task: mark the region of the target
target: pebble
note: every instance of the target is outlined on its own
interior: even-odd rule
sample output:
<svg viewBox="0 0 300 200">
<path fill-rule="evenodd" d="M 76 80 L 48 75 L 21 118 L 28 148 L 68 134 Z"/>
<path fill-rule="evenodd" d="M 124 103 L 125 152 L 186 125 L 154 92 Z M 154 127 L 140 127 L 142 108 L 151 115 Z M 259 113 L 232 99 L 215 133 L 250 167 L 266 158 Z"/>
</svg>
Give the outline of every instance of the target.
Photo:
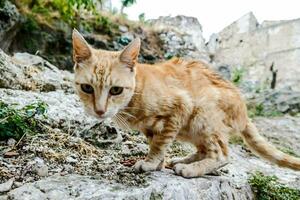
<svg viewBox="0 0 300 200">
<path fill-rule="evenodd" d="M 24 185 L 24 183 L 16 181 L 15 180 L 14 185 L 16 188 L 17 188 L 23 185 Z"/>
<path fill-rule="evenodd" d="M 41 165 L 43 166 L 38 166 L 36 169 L 36 171 L 37 175 L 41 177 L 45 177 L 48 176 L 48 167 L 45 165 Z"/>
<path fill-rule="evenodd" d="M 124 33 L 128 32 L 128 28 L 126 26 L 120 25 L 119 28 L 120 32 L 123 32 Z"/>
<path fill-rule="evenodd" d="M 7 144 L 9 147 L 13 147 L 16 143 L 16 140 L 12 138 L 9 138 L 7 142 Z"/>
<path fill-rule="evenodd" d="M 7 192 L 11 189 L 14 182 L 14 178 L 12 178 L 7 181 L 1 184 L 0 185 L 0 193 L 5 192 Z"/>
<path fill-rule="evenodd" d="M 37 156 L 34 160 L 35 164 L 35 169 L 36 173 L 38 176 L 43 177 L 48 176 L 48 167 L 45 163 L 44 160 L 38 157 Z"/>
<path fill-rule="evenodd" d="M 77 159 L 71 156 L 67 156 L 66 158 L 66 162 L 69 163 L 76 163 L 79 161 Z"/>
</svg>

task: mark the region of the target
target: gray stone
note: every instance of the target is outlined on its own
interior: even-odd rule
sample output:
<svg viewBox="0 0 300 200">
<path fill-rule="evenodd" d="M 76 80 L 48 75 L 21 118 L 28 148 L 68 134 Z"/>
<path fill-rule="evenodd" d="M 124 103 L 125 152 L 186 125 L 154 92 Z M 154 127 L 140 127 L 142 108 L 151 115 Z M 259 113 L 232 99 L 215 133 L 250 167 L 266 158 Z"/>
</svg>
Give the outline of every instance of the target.
<svg viewBox="0 0 300 200">
<path fill-rule="evenodd" d="M 128 27 L 126 26 L 121 25 L 120 24 L 119 29 L 122 33 L 124 33 L 128 32 Z"/>
<path fill-rule="evenodd" d="M 23 186 L 16 189 L 8 193 L 8 198 L 12 200 L 45 200 L 47 199 L 47 195 L 43 192 L 32 185 L 26 185 L 25 187 Z"/>
<path fill-rule="evenodd" d="M 46 122 L 53 125 L 53 127 L 64 128 L 68 131 L 71 131 L 75 134 L 79 134 L 89 126 L 94 125 L 97 121 L 97 120 L 86 115 L 80 102 L 76 94 L 67 94 L 61 90 L 49 92 L 42 92 L 26 91 L 6 89 L 0 89 L 0 100 L 11 103 L 11 104 L 16 103 L 20 107 L 39 101 L 45 102 L 48 106 L 46 119 L 42 118 L 40 119 Z"/>
<path fill-rule="evenodd" d="M 16 144 L 16 140 L 12 138 L 9 138 L 7 142 L 7 145 L 11 147 L 12 147 Z"/>
<path fill-rule="evenodd" d="M 204 176 L 200 178 L 187 179 L 174 175 L 173 170 L 165 170 L 158 172 L 153 172 L 149 175 L 149 180 L 146 186 L 133 186 L 129 187 L 121 184 L 112 182 L 102 179 L 91 179 L 91 177 L 75 175 L 59 176 L 54 176 L 32 183 L 26 184 L 21 187 L 24 193 L 27 190 L 31 191 L 33 187 L 44 192 L 45 196 L 57 192 L 67 199 L 153 199 L 153 197 L 159 197 L 163 199 L 232 199 L 240 200 L 254 199 L 251 189 L 247 182 L 249 174 L 258 170 L 268 175 L 275 175 L 279 177 L 282 182 L 296 188 L 300 188 L 300 181 L 298 178 L 300 173 L 292 170 L 280 168 L 270 164 L 254 156 L 250 156 L 239 146 L 232 146 L 230 160 L 229 164 L 222 168 L 221 172 L 221 176 Z M 262 122 L 258 126 L 261 131 L 271 125 L 269 120 L 269 122 L 264 119 L 257 119 Z M 288 126 L 300 126 L 291 121 L 296 120 L 299 124 L 299 119 L 290 118 L 291 122 Z M 15 195 L 15 191 L 10 191 L 9 196 Z M 276 126 L 279 130 L 282 126 Z M 21 189 L 17 189 L 16 193 Z M 282 122 L 285 120 L 282 117 Z M 274 121 L 274 124 L 278 122 Z"/>
<path fill-rule="evenodd" d="M 153 197 L 159 197 L 165 199 L 218 199 L 225 195 L 229 197 L 228 199 L 253 199 L 251 191 L 249 187 L 237 186 L 229 186 L 230 179 L 209 177 L 209 176 L 203 178 L 193 179 L 186 179 L 172 175 L 169 169 L 163 172 L 158 172 L 152 173 L 151 178 L 152 180 L 149 186 L 145 187 L 128 187 L 118 184 L 110 184 L 106 181 L 100 180 L 94 180 L 87 177 L 75 175 L 59 176 L 54 176 L 31 184 L 27 184 L 21 187 L 24 191 L 27 187 L 30 192 L 32 189 L 43 191 L 48 198 L 49 194 L 57 193 L 66 198 L 67 199 L 148 199 L 153 199 Z M 17 189 L 8 194 L 10 199 L 13 195 L 16 200 L 22 198 L 15 198 L 21 189 Z"/>
<path fill-rule="evenodd" d="M 179 15 L 175 17 L 160 17 L 157 19 L 151 21 L 151 23 L 156 30 L 159 34 L 160 38 L 163 43 L 164 51 L 171 55 L 165 55 L 166 59 L 170 56 L 176 56 L 185 57 L 204 60 L 205 61 L 210 61 L 207 52 L 207 48 L 205 44 L 205 41 L 202 34 L 202 28 L 200 24 L 196 18 L 192 17 L 188 17 Z"/>
<path fill-rule="evenodd" d="M 48 175 L 48 167 L 45 165 L 40 165 L 42 166 L 37 166 L 36 168 L 36 172 L 38 176 L 43 177 L 49 176 Z"/>
<path fill-rule="evenodd" d="M 20 89 L 31 90 L 46 91 L 46 92 L 55 90 L 60 89 L 67 91 L 73 91 L 72 78 L 72 74 L 66 71 L 61 71 L 57 68 L 51 64 L 40 57 L 26 53 L 16 53 L 12 59 L 1 50 L 0 51 L 0 88 Z"/>
<path fill-rule="evenodd" d="M 294 91 L 290 88 L 288 87 L 284 87 L 286 88 L 271 90 L 266 90 L 256 94 L 254 94 L 251 98 L 249 94 L 248 101 L 250 106 L 252 104 L 257 105 L 261 105 L 264 113 L 269 114 L 273 112 L 282 113 L 288 113 L 294 115 L 300 113 L 300 92 L 298 91 Z"/>
<path fill-rule="evenodd" d="M 72 156 L 68 156 L 67 158 L 66 156 L 66 162 L 69 163 L 76 163 L 79 161 L 77 159 Z"/>
<path fill-rule="evenodd" d="M 37 156 L 34 160 L 34 166 L 36 174 L 41 177 L 45 177 L 48 176 L 48 167 L 45 163 L 44 160 L 38 157 Z"/>
<path fill-rule="evenodd" d="M 3 51 L 8 51 L 11 44 L 16 34 L 19 29 L 21 20 L 21 16 L 15 5 L 13 5 L 10 1 L 6 0 L 2 1 L 4 5 L 1 7 L 0 5 L 0 49 L 5 50 Z"/>
<path fill-rule="evenodd" d="M 14 182 L 14 178 L 12 178 L 7 181 L 1 184 L 0 185 L 0 193 L 6 192 L 10 190 L 11 189 Z"/>
<path fill-rule="evenodd" d="M 267 119 L 269 118 L 261 117 L 255 118 L 255 123 L 259 129 L 261 134 L 263 135 L 279 148 L 282 149 L 290 150 L 296 155 L 300 156 L 300 134 L 299 130 L 300 126 L 300 118 L 293 117 L 289 116 L 284 116 L 286 117 L 278 117 Z"/>
<path fill-rule="evenodd" d="M 0 200 L 8 200 L 8 196 L 6 195 L 0 195 Z"/>
</svg>

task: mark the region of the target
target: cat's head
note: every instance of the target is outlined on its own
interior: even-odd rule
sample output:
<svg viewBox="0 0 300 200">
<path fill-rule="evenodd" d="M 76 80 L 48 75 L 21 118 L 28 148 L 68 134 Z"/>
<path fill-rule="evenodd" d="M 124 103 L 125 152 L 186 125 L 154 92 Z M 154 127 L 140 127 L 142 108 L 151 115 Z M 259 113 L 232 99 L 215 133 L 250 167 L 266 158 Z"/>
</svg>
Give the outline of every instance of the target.
<svg viewBox="0 0 300 200">
<path fill-rule="evenodd" d="M 87 113 L 102 120 L 107 118 L 111 118 L 127 105 L 130 101 L 134 93 L 135 85 L 135 63 L 136 63 L 140 48 L 140 40 L 138 39 L 133 40 L 124 50 L 116 52 L 112 51 L 97 50 L 91 47 L 80 34 L 78 31 L 74 30 L 72 35 L 73 45 L 73 59 L 75 63 L 74 69 L 75 73 L 75 87 Z"/>
</svg>

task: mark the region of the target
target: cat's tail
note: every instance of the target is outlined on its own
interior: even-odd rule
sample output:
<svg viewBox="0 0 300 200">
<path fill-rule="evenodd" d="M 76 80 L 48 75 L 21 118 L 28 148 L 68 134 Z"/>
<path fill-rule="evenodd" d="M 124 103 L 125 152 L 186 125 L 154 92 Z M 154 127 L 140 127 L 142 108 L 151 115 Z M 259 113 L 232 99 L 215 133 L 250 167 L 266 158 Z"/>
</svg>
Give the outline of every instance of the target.
<svg viewBox="0 0 300 200">
<path fill-rule="evenodd" d="M 264 158 L 280 166 L 290 168 L 296 170 L 300 170 L 300 159 L 289 155 L 285 153 L 282 152 L 266 141 L 265 138 L 260 135 L 255 125 L 249 120 L 245 129 L 241 134 L 244 141 L 251 150 L 251 151 L 259 156 Z"/>
</svg>

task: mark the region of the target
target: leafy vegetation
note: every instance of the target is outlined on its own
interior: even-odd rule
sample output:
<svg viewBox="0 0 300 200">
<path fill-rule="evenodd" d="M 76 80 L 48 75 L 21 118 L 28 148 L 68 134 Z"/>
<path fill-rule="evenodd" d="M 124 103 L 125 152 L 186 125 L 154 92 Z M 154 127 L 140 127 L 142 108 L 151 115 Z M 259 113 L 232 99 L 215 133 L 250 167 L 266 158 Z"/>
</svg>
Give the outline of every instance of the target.
<svg viewBox="0 0 300 200">
<path fill-rule="evenodd" d="M 25 134 L 31 134 L 38 130 L 39 126 L 38 122 L 36 118 L 37 116 L 41 116 L 45 117 L 45 114 L 47 109 L 47 105 L 43 102 L 39 102 L 24 106 L 23 108 L 18 109 L 13 105 L 9 105 L 2 101 L 0 101 L 0 140 L 4 140 L 10 138 L 19 139 Z"/>
<path fill-rule="evenodd" d="M 258 116 L 271 117 L 280 116 L 284 114 L 274 109 L 272 110 L 267 110 L 265 109 L 263 104 L 262 103 L 258 103 L 260 104 L 248 105 L 248 114 L 250 118 L 256 117 Z"/>
<path fill-rule="evenodd" d="M 300 198 L 300 190 L 295 189 L 287 186 L 279 182 L 278 183 L 278 178 L 275 176 L 267 176 L 260 172 L 257 172 L 251 176 L 248 181 L 251 186 L 254 193 L 255 193 L 256 199 L 261 200 L 299 200 Z"/>
<path fill-rule="evenodd" d="M 230 137 L 229 140 L 229 144 L 233 144 L 245 146 L 245 145 L 242 138 L 240 136 L 234 135 Z"/>
<path fill-rule="evenodd" d="M 141 13 L 140 15 L 139 13 L 138 19 L 139 17 L 139 21 L 142 23 L 145 23 L 146 20 L 145 13 Z"/>
<path fill-rule="evenodd" d="M 232 76 L 231 80 L 234 84 L 238 86 L 241 82 L 243 78 L 245 71 L 243 68 L 235 68 L 232 73 L 231 78 Z"/>
<path fill-rule="evenodd" d="M 101 1 L 87 0 L 70 0 L 66 1 L 62 0 L 27 0 L 19 3 L 19 6 L 24 12 L 33 16 L 49 26 L 53 25 L 55 21 L 63 20 L 63 21 L 73 28 L 78 28 L 80 29 L 85 28 L 89 31 L 92 31 L 91 28 L 95 28 L 104 32 L 107 33 L 109 29 L 111 29 L 115 27 L 113 22 L 109 18 L 104 15 L 101 10 L 97 10 L 98 4 L 101 5 Z"/>
<path fill-rule="evenodd" d="M 293 151 L 294 150 L 289 147 L 282 147 L 278 149 L 282 150 L 281 151 L 292 156 L 300 158 L 300 155 L 299 155 Z"/>
<path fill-rule="evenodd" d="M 124 12 L 124 8 L 129 7 L 136 3 L 136 0 L 121 0 L 122 5 L 121 10 L 121 14 L 125 13 Z"/>
</svg>

